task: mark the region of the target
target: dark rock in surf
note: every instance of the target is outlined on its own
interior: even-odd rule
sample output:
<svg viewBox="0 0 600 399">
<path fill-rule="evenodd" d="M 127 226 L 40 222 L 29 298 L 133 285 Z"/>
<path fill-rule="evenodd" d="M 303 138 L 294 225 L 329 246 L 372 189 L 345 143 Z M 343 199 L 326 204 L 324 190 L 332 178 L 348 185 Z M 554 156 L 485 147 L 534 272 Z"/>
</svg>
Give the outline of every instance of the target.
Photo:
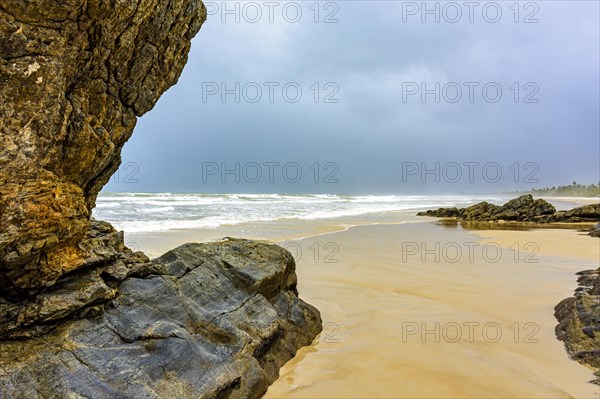
<svg viewBox="0 0 600 399">
<path fill-rule="evenodd" d="M 446 218 L 454 218 L 466 221 L 493 222 L 505 221 L 543 223 L 569 223 L 592 222 L 600 220 L 600 204 L 587 205 L 567 211 L 558 211 L 549 203 L 542 199 L 534 199 L 531 195 L 527 194 L 511 200 L 500 206 L 484 202 L 479 203 L 465 208 L 440 208 L 436 210 L 429 210 L 425 212 L 419 212 L 417 216 L 426 216 Z"/>
</svg>

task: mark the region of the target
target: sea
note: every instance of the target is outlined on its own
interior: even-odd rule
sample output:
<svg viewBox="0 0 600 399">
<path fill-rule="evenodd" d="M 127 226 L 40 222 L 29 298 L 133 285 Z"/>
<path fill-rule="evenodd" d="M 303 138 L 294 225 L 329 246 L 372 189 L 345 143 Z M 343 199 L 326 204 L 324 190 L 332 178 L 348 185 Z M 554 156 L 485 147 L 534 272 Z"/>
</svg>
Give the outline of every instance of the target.
<svg viewBox="0 0 600 399">
<path fill-rule="evenodd" d="M 109 221 L 118 229 L 130 233 L 167 231 L 171 230 L 216 228 L 253 222 L 302 221 L 326 220 L 385 214 L 390 217 L 395 213 L 414 213 L 426 209 L 455 206 L 465 206 L 484 200 L 498 204 L 509 196 L 503 195 L 455 195 L 435 196 L 363 195 L 359 196 L 349 195 L 315 194 L 296 195 L 278 194 L 204 194 L 182 193 L 116 193 L 104 192 L 99 195 L 93 215 L 97 219 Z"/>
</svg>

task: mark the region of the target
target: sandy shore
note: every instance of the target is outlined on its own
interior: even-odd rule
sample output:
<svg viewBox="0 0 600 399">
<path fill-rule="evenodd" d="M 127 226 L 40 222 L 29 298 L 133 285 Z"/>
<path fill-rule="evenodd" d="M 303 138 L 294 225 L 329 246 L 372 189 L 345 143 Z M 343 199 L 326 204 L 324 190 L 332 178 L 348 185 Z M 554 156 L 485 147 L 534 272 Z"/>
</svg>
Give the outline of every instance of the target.
<svg viewBox="0 0 600 399">
<path fill-rule="evenodd" d="M 496 398 L 501 397 L 542 398 L 559 397 L 598 398 L 599 387 L 587 383 L 592 377 L 591 371 L 568 358 L 562 343 L 555 339 L 553 308 L 561 299 L 571 295 L 576 285 L 576 271 L 599 266 L 600 246 L 599 241 L 572 230 L 486 231 L 469 231 L 454 227 L 443 227 L 432 221 L 418 224 L 366 226 L 285 244 L 298 258 L 299 289 L 301 297 L 321 310 L 326 328 L 316 343 L 303 349 L 281 371 L 280 377 L 267 393 L 266 398 L 346 398 L 383 397 L 456 398 L 461 397 Z"/>
<path fill-rule="evenodd" d="M 244 223 L 233 225 L 224 225 L 217 228 L 191 229 L 183 229 L 154 232 L 143 232 L 125 233 L 125 239 L 126 245 L 135 250 L 140 250 L 146 253 L 151 258 L 157 257 L 174 248 L 189 242 L 203 242 L 222 239 L 224 237 L 232 237 L 279 242 L 286 240 L 295 240 L 305 237 L 312 237 L 347 230 L 350 226 L 380 224 L 419 223 L 424 220 L 420 217 L 415 216 L 416 210 L 404 211 L 342 217 L 328 220 L 304 220 L 294 219 L 270 221 L 260 221 Z"/>
</svg>

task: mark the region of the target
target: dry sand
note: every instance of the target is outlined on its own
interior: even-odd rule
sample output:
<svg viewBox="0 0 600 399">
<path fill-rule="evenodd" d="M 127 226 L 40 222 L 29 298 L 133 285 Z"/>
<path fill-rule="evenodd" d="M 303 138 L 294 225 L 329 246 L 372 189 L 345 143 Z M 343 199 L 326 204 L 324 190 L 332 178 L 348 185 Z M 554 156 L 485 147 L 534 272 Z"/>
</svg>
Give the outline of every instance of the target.
<svg viewBox="0 0 600 399">
<path fill-rule="evenodd" d="M 555 338 L 553 308 L 562 299 L 571 295 L 576 285 L 576 271 L 597 267 L 600 256 L 600 242 L 571 230 L 494 231 L 466 231 L 459 227 L 443 227 L 432 221 L 419 224 L 363 226 L 337 233 L 309 238 L 288 244 L 288 248 L 298 256 L 299 296 L 321 309 L 325 327 L 317 342 L 300 350 L 297 356 L 283 367 L 279 378 L 268 391 L 265 398 L 459 398 L 555 398 L 560 397 L 599 398 L 599 388 L 587 382 L 593 377 L 591 371 L 568 358 L 562 343 Z"/>
</svg>

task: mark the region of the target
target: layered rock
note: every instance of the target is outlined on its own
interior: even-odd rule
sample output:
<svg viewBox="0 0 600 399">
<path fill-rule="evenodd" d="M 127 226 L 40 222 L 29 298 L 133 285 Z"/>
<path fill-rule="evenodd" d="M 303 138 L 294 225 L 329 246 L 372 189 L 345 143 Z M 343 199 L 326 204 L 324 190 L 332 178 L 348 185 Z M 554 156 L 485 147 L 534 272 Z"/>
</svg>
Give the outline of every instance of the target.
<svg viewBox="0 0 600 399">
<path fill-rule="evenodd" d="M 460 220 L 469 221 L 494 222 L 503 221 L 545 223 L 570 223 L 593 222 L 600 221 L 600 204 L 593 204 L 580 207 L 567 211 L 557 211 L 554 206 L 542 199 L 535 199 L 529 194 L 511 200 L 500 206 L 489 203 L 485 201 L 466 208 L 440 208 L 436 210 L 429 210 L 425 212 L 419 212 L 417 216 L 427 216 L 447 218 L 456 218 Z"/>
<path fill-rule="evenodd" d="M 85 266 L 92 255 L 80 244 L 90 233 L 90 213 L 98 193 L 120 165 L 120 150 L 132 133 L 137 118 L 151 109 L 163 92 L 176 82 L 186 62 L 191 40 L 206 18 L 206 10 L 200 0 L 136 0 L 102 1 L 97 0 L 35 1 L 8 0 L 0 7 L 0 148 L 0 290 L 14 294 L 34 293 L 51 286 L 64 274 Z"/>
<path fill-rule="evenodd" d="M 309 344 L 322 329 L 319 311 L 297 298 L 295 261 L 289 252 L 276 245 L 251 241 L 229 239 L 221 242 L 205 244 L 187 244 L 167 253 L 153 262 L 128 262 L 120 258 L 109 271 L 89 270 L 95 278 L 79 278 L 65 281 L 64 291 L 30 305 L 19 325 L 3 333 L 22 339 L 0 341 L 0 398 L 37 398 L 62 397 L 115 398 L 259 398 L 277 377 L 279 368 L 294 355 L 299 347 Z M 74 306 L 68 310 L 58 305 L 74 292 L 79 292 L 82 307 Z M 47 326 L 43 336 L 34 337 L 40 330 L 33 330 L 27 320 L 38 326 Z M 121 280 L 116 296 L 112 285 Z"/>
<path fill-rule="evenodd" d="M 600 384 L 600 269 L 580 272 L 578 280 L 579 285 L 573 297 L 565 299 L 555 307 L 555 315 L 559 323 L 556 328 L 556 336 L 564 342 L 567 350 L 572 358 L 596 370 L 596 379 L 595 383 Z"/>
<path fill-rule="evenodd" d="M 124 245 L 122 232 L 117 232 L 110 224 L 92 219 L 90 232 L 80 244 L 90 255 L 82 268 L 60 277 L 52 288 L 33 296 L 22 296 L 0 295 L 0 339 L 19 339 L 39 336 L 51 330 L 64 321 L 90 313 L 101 312 L 108 301 L 114 299 L 118 294 L 118 285 L 130 275 L 140 276 L 150 274 L 158 269 L 142 252 L 134 253 Z"/>
</svg>

